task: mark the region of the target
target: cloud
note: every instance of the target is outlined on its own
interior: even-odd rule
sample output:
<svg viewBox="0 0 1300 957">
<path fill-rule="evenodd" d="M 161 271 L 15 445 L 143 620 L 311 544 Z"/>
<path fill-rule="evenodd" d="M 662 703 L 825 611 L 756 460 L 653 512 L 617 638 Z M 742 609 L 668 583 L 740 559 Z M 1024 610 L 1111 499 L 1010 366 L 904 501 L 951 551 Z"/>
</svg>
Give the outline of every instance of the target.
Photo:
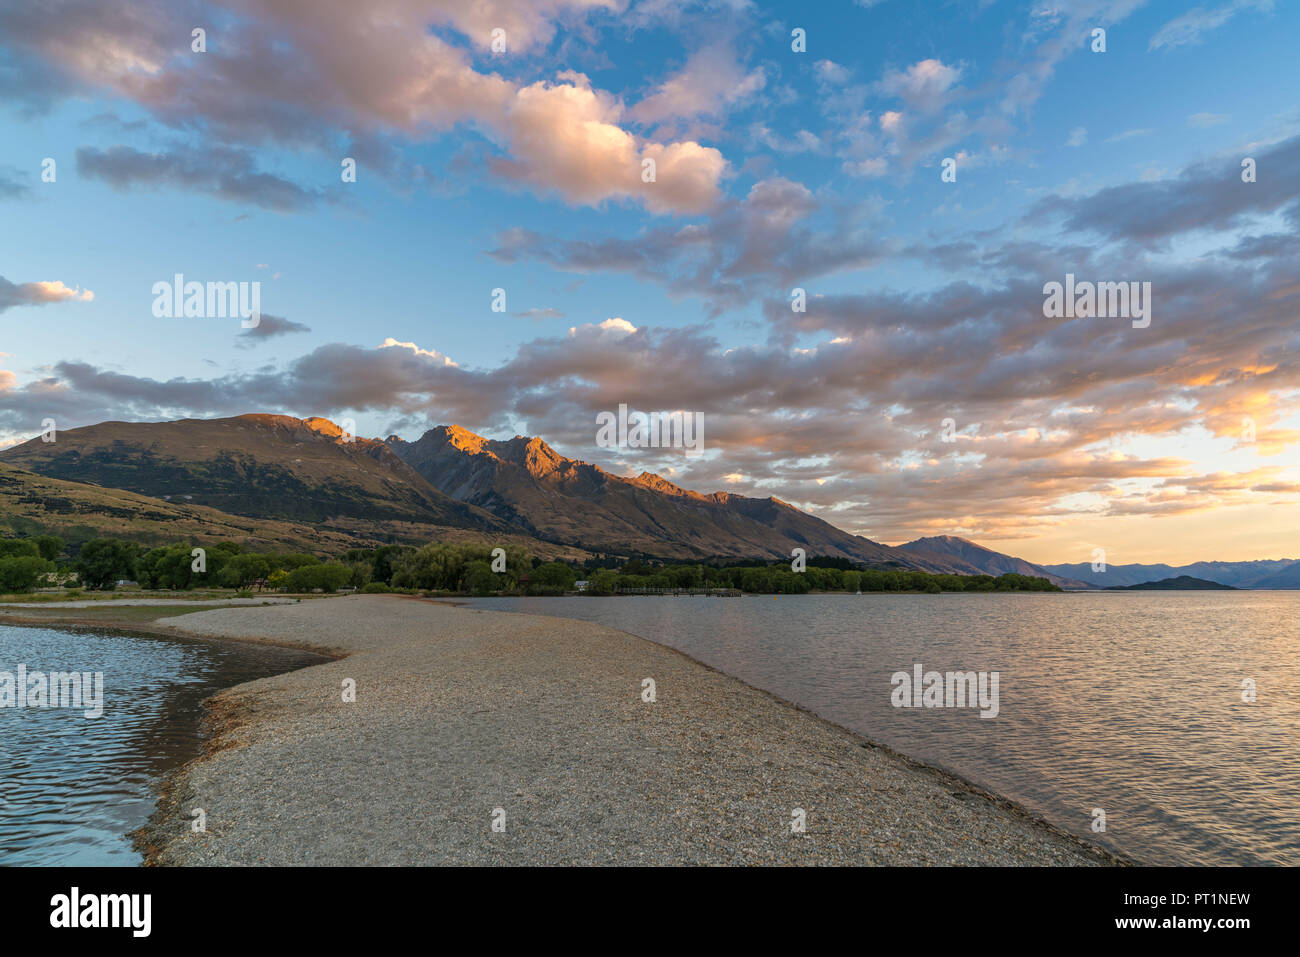
<svg viewBox="0 0 1300 957">
<path fill-rule="evenodd" d="M 1215 126 L 1224 124 L 1232 118 L 1228 115 L 1203 112 L 1193 114 L 1189 115 L 1187 121 L 1189 126 L 1202 128 Z"/>
<path fill-rule="evenodd" d="M 674 295 L 698 295 L 717 313 L 750 301 L 771 289 L 774 281 L 787 288 L 834 272 L 872 265 L 883 257 L 887 246 L 865 224 L 854 222 L 851 204 L 822 206 L 804 185 L 777 176 L 756 183 L 741 201 L 726 201 L 707 222 L 682 228 L 655 228 L 636 236 L 589 240 L 566 240 L 515 227 L 500 234 L 492 256 L 502 262 L 534 260 L 577 273 L 624 273 L 664 284 Z M 814 231 L 807 223 L 818 212 L 838 221 L 837 231 Z"/>
<path fill-rule="evenodd" d="M 819 136 L 805 129 L 799 130 L 789 137 L 785 137 L 775 132 L 761 122 L 750 125 L 749 134 L 752 141 L 762 147 L 780 153 L 818 153 L 824 151 L 825 145 Z"/>
<path fill-rule="evenodd" d="M 260 317 L 259 323 L 240 334 L 239 339 L 252 341 L 242 343 L 243 347 L 250 348 L 258 341 L 286 335 L 311 332 L 310 326 L 274 315 L 263 313 Z"/>
<path fill-rule="evenodd" d="M 1107 138 L 1104 142 L 1109 143 L 1119 142 L 1135 138 L 1145 137 L 1153 134 L 1156 130 L 1149 128 L 1136 128 L 1123 131 Z"/>
<path fill-rule="evenodd" d="M 1253 9 L 1262 12 L 1270 12 L 1273 8 L 1273 0 L 1234 0 L 1229 3 L 1216 7 L 1199 6 L 1165 23 L 1150 40 L 1148 49 L 1152 50 L 1198 44 L 1203 40 L 1205 34 L 1218 28 L 1242 11 Z"/>
<path fill-rule="evenodd" d="M 823 59 L 815 62 L 814 71 L 817 78 L 824 83 L 843 86 L 849 81 L 851 74 L 847 68 L 828 59 Z"/>
<path fill-rule="evenodd" d="M 879 82 L 878 88 L 883 94 L 900 98 L 911 107 L 927 113 L 937 112 L 948 104 L 952 90 L 961 76 L 961 68 L 946 65 L 939 60 L 931 58 L 915 63 L 903 71 L 888 71 Z"/>
<path fill-rule="evenodd" d="M 765 72 L 761 67 L 746 72 L 729 44 L 717 43 L 697 50 L 680 70 L 658 86 L 653 93 L 630 110 L 630 117 L 638 122 L 652 124 L 673 120 L 720 115 L 728 105 L 744 99 L 763 89 L 766 82 Z"/>
<path fill-rule="evenodd" d="M 1086 50 L 1085 40 L 1092 29 L 1117 24 L 1142 5 L 1146 0 L 1073 0 L 1068 4 L 1029 5 L 1027 22 L 1018 38 L 1008 37 L 1016 48 L 991 66 L 982 82 L 962 87 L 966 64 L 948 64 L 933 56 L 904 68 L 887 70 L 874 84 L 853 84 L 849 70 L 827 59 L 813 65 L 822 112 L 835 126 L 837 155 L 842 157 L 841 170 L 849 175 L 905 181 L 920 166 L 932 166 L 936 160 L 962 151 L 984 163 L 1001 162 L 1010 156 L 1010 142 L 1018 119 L 1026 116 L 1048 87 L 1060 63 L 1069 56 Z M 873 116 L 871 97 L 887 97 Z"/>
<path fill-rule="evenodd" d="M 433 360 L 447 367 L 454 367 L 458 365 L 447 356 L 435 350 L 426 350 L 409 341 L 399 341 L 391 337 L 386 337 L 379 347 L 381 349 L 404 349 L 416 356 Z"/>
<path fill-rule="evenodd" d="M 519 312 L 514 313 L 515 317 L 537 320 L 552 318 L 562 318 L 566 315 L 561 311 L 552 307 L 545 307 L 543 308 L 532 308 Z"/>
<path fill-rule="evenodd" d="M 1146 0 L 1073 0 L 1069 4 L 1052 5 L 1048 4 L 1030 5 L 1029 19 L 1022 36 L 1023 56 L 1017 58 L 1013 71 L 1004 82 L 998 108 L 1006 116 L 1016 116 L 1024 113 L 1036 103 L 1052 78 L 1059 63 L 1069 55 L 1086 49 L 1085 42 L 1094 28 L 1106 28 L 1121 21 L 1144 4 Z"/>
<path fill-rule="evenodd" d="M 94 300 L 94 293 L 90 290 L 70 287 L 60 280 L 31 282 L 20 284 L 13 283 L 0 276 L 0 313 L 12 308 L 25 305 L 41 305 L 66 301 L 88 302 Z"/>
<path fill-rule="evenodd" d="M 1087 130 L 1083 127 L 1075 127 L 1070 133 L 1066 141 L 1066 146 L 1071 147 L 1079 147 L 1085 144 L 1087 140 Z"/>
<path fill-rule="evenodd" d="M 1300 179 L 1300 135 L 1257 151 L 1257 168 L 1270 171 L 1253 183 L 1242 182 L 1239 155 L 1212 160 L 1191 166 L 1176 177 L 1147 183 L 1131 183 L 1104 189 L 1092 195 L 1069 198 L 1055 196 L 1038 203 L 1025 218 L 1024 222 L 1041 222 L 1044 216 L 1061 217 L 1065 229 L 1093 232 L 1115 240 L 1150 242 L 1197 230 L 1223 230 L 1249 221 L 1251 217 L 1283 212 L 1293 223 L 1300 223 L 1300 197 L 1292 185 Z"/>
<path fill-rule="evenodd" d="M 714 205 L 719 197 L 718 182 L 727 166 L 719 150 L 692 142 L 669 143 L 644 142 L 618 125 L 624 109 L 611 95 L 592 89 L 585 76 L 570 74 L 567 83 L 554 84 L 539 82 L 519 90 L 505 117 L 514 158 L 496 160 L 491 167 L 498 175 L 556 191 L 571 202 L 594 204 L 610 199 L 638 197 L 653 212 L 700 213 Z M 653 162 L 653 179 L 645 174 L 647 160 Z"/>
<path fill-rule="evenodd" d="M 620 125 L 626 113 L 622 103 L 574 72 L 525 85 L 477 69 L 469 52 L 428 29 L 444 24 L 462 31 L 476 50 L 488 47 L 494 25 L 506 29 L 509 49 L 522 51 L 548 43 L 558 20 L 621 10 L 621 0 L 497 0 L 493 3 L 450 0 L 417 6 L 402 0 L 379 0 L 360 6 L 347 0 L 285 0 L 272 6 L 247 6 L 200 58 L 175 40 L 203 18 L 198 7 L 186 3 L 144 10 L 124 0 L 68 0 L 56 20 L 19 6 L 0 11 L 0 37 L 16 58 L 43 64 L 38 76 L 61 75 L 57 90 L 87 89 L 127 98 L 176 131 L 197 133 L 200 144 L 155 155 L 124 147 L 78 154 L 88 173 L 123 186 L 158 182 L 282 210 L 302 209 L 319 195 L 253 167 L 248 151 L 270 144 L 356 158 L 361 166 L 406 183 L 416 171 L 400 158 L 397 144 L 425 141 L 464 124 L 487 136 L 504 154 L 491 163 L 495 173 L 577 204 L 634 198 L 658 213 L 698 214 L 715 202 L 726 163 L 719 151 L 692 140 L 656 141 L 638 137 Z M 658 163 L 658 183 L 641 182 L 642 160 Z"/>
<path fill-rule="evenodd" d="M 21 179 L 22 172 L 12 167 L 0 166 L 0 200 L 22 198 L 31 194 L 31 188 Z"/>
<path fill-rule="evenodd" d="M 300 211 L 314 205 L 324 196 L 320 192 L 306 190 L 283 178 L 257 170 L 250 155 L 245 151 L 218 146 L 178 150 L 162 153 L 145 153 L 128 146 L 118 145 L 105 150 L 84 147 L 76 150 L 77 173 L 91 179 L 98 179 L 121 191 L 137 187 L 168 187 L 188 189 L 224 200 L 246 203 L 282 212 Z"/>
</svg>

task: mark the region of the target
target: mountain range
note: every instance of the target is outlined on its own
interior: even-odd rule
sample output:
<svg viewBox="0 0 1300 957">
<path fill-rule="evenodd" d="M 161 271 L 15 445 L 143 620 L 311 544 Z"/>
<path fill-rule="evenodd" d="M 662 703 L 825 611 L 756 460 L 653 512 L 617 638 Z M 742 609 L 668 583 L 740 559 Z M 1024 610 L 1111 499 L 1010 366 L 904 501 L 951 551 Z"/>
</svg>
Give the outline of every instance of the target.
<svg viewBox="0 0 1300 957">
<path fill-rule="evenodd" d="M 1282 559 L 1233 562 L 1203 561 L 1181 566 L 1162 564 L 1144 564 L 1106 565 L 1103 571 L 1093 572 L 1089 562 L 1043 565 L 1045 569 L 1054 574 L 1080 579 L 1093 587 L 1127 586 L 1186 576 L 1243 589 L 1289 589 L 1300 588 L 1300 560 Z"/>
<path fill-rule="evenodd" d="M 809 556 L 824 555 L 891 567 L 948 570 L 942 561 L 912 560 L 890 547 L 847 533 L 776 498 L 752 498 L 721 491 L 706 495 L 681 488 L 650 472 L 631 478 L 614 475 L 592 464 L 563 457 L 539 438 L 516 437 L 507 441 L 489 440 L 454 425 L 431 429 L 413 444 L 390 436 L 388 447 L 435 488 L 453 498 L 480 507 L 502 521 L 544 540 L 562 541 L 593 552 L 691 559 L 721 557 L 789 558 L 794 547 L 803 547 Z"/>
<path fill-rule="evenodd" d="M 111 422 L 58 432 L 51 443 L 38 437 L 0 452 L 0 530 L 19 535 L 51 530 L 75 541 L 106 533 L 150 543 L 187 537 L 240 540 L 326 553 L 357 545 L 467 540 L 520 544 L 544 558 L 580 559 L 596 555 L 683 560 L 789 559 L 793 549 L 877 567 L 957 574 L 1020 574 L 1045 577 L 1062 587 L 1078 589 L 1132 584 L 1185 574 L 1240 587 L 1300 587 L 1300 562 L 1202 563 L 1177 569 L 1166 566 L 1109 566 L 1105 579 L 1092 573 L 1090 564 L 1038 566 L 954 536 L 934 536 L 893 547 L 846 532 L 777 498 L 690 491 L 650 472 L 629 478 L 559 454 L 539 437 L 490 440 L 455 425 L 431 428 L 417 440 L 354 438 L 328 419 L 251 414 L 228 418 L 146 423 Z M 1271 585 L 1223 579 L 1248 564 L 1253 582 L 1277 580 Z"/>
</svg>

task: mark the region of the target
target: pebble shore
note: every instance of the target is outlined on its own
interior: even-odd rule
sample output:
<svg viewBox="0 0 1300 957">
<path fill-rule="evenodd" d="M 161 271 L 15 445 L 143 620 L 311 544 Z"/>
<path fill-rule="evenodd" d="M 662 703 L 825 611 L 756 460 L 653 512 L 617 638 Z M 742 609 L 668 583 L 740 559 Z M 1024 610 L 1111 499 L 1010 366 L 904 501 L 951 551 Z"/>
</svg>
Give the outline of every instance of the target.
<svg viewBox="0 0 1300 957">
<path fill-rule="evenodd" d="M 940 771 L 924 767 L 658 644 L 592 623 L 476 610 L 393 596 L 356 596 L 267 607 L 219 609 L 174 618 L 171 628 L 183 634 L 311 647 L 339 657 L 331 662 L 238 686 L 209 700 L 213 736 L 205 755 L 172 774 L 151 824 L 136 836 L 150 864 L 171 865 L 777 865 L 1107 865 L 1117 860 Z M 205 810 L 206 832 L 191 830 L 193 809 Z M 656 701 L 643 701 L 645 678 L 654 679 Z M 347 679 L 355 680 L 356 702 L 342 700 Z M 796 808 L 804 810 L 806 831 L 792 829 Z"/>
</svg>

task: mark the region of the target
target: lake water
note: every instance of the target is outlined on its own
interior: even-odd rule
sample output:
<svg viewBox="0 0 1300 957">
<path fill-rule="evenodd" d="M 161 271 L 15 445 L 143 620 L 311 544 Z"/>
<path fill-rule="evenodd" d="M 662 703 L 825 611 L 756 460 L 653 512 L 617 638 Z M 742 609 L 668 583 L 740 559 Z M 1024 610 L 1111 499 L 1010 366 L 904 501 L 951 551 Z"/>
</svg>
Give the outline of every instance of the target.
<svg viewBox="0 0 1300 957">
<path fill-rule="evenodd" d="M 658 641 L 878 741 L 1007 796 L 1058 826 L 1148 864 L 1300 864 L 1300 592 L 1242 592 L 805 596 L 476 599 L 476 607 L 588 619 Z M 999 714 L 986 720 L 973 708 L 896 708 L 891 702 L 894 672 L 911 672 L 918 662 L 927 671 L 999 672 Z M 1097 808 L 1105 813 L 1105 833 L 1091 830 Z M 1254 681 L 1256 701 L 1244 702 L 1242 682 Z"/>
<path fill-rule="evenodd" d="M 255 645 L 218 644 L 102 632 L 93 633 L 0 625 L 0 673 L 17 674 L 20 663 L 32 672 L 102 672 L 104 714 L 87 718 L 83 708 L 0 707 L 0 865 L 133 865 L 141 862 L 127 833 L 145 824 L 155 808 L 158 785 L 165 773 L 199 754 L 201 702 L 217 690 L 325 660 L 309 653 Z"/>
</svg>

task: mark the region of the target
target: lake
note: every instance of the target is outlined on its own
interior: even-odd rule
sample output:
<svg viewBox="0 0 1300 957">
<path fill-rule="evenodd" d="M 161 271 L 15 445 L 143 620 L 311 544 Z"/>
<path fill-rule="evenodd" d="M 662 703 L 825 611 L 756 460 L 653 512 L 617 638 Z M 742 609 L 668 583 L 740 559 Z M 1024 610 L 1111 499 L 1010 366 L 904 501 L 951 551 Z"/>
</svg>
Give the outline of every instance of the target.
<svg viewBox="0 0 1300 957">
<path fill-rule="evenodd" d="M 1148 864 L 1300 864 L 1300 592 L 1232 592 L 768 596 L 473 599 L 474 607 L 587 619 L 658 641 L 844 726 L 1010 798 L 1059 827 Z M 912 673 L 918 663 L 927 671 L 999 672 L 997 717 L 981 718 L 978 708 L 902 708 L 892 704 L 895 672 Z M 1104 813 L 1105 832 L 1093 830 L 1096 810 Z"/>
<path fill-rule="evenodd" d="M 0 865 L 136 865 L 141 861 L 127 834 L 146 823 L 155 808 L 158 786 L 166 772 L 195 757 L 201 749 L 201 702 L 218 690 L 326 660 L 310 653 L 258 645 L 220 644 L 100 631 L 88 632 L 0 625 L 0 674 L 67 672 L 103 673 L 103 714 L 87 718 L 86 708 L 0 707 Z"/>
</svg>

